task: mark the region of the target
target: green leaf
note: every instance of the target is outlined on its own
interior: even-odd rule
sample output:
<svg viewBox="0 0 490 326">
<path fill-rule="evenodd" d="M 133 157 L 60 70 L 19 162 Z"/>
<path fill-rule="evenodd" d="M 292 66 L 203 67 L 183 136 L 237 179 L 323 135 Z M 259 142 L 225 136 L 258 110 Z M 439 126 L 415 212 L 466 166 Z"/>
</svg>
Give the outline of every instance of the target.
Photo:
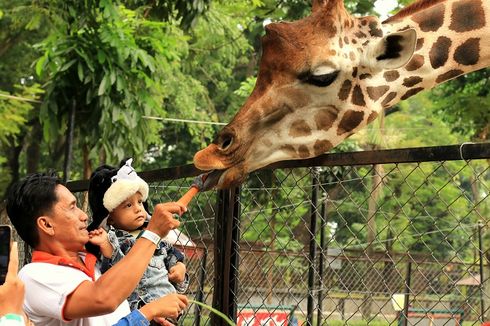
<svg viewBox="0 0 490 326">
<path fill-rule="evenodd" d="M 100 96 L 104 94 L 106 90 L 108 82 L 108 78 L 109 79 L 107 74 L 105 74 L 99 86 L 98 91 L 98 96 Z"/>
<path fill-rule="evenodd" d="M 104 64 L 106 60 L 106 56 L 104 52 L 100 50 L 98 50 L 97 53 L 97 57 L 100 64 Z"/>
<path fill-rule="evenodd" d="M 74 59 L 70 61 L 66 63 L 65 63 L 59 71 L 62 72 L 67 70 L 73 65 L 77 62 L 77 59 Z"/>
<path fill-rule="evenodd" d="M 84 80 L 84 73 L 82 63 L 79 61 L 78 60 L 77 71 L 78 77 L 81 82 L 85 81 Z"/>
<path fill-rule="evenodd" d="M 48 56 L 46 52 L 45 55 L 40 58 L 37 62 L 35 68 L 36 73 L 40 78 L 42 75 L 43 71 L 45 67 L 45 64 L 48 58 Z"/>
<path fill-rule="evenodd" d="M 236 326 L 236 324 L 231 320 L 230 320 L 228 316 L 227 316 L 223 313 L 208 305 L 198 301 L 193 300 L 189 300 L 190 303 L 193 303 L 202 307 L 212 312 L 220 317 L 227 323 L 231 326 Z"/>
</svg>

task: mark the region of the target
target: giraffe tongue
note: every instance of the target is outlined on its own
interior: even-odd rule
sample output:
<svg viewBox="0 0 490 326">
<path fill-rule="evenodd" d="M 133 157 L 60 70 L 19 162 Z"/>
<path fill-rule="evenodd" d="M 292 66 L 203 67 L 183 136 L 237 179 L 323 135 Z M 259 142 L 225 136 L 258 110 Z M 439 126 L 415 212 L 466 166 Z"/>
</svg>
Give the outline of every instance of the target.
<svg viewBox="0 0 490 326">
<path fill-rule="evenodd" d="M 221 176 L 225 170 L 213 170 L 207 174 L 203 186 L 200 190 L 201 191 L 207 191 L 212 189 L 218 186 L 218 182 L 219 182 Z"/>
</svg>

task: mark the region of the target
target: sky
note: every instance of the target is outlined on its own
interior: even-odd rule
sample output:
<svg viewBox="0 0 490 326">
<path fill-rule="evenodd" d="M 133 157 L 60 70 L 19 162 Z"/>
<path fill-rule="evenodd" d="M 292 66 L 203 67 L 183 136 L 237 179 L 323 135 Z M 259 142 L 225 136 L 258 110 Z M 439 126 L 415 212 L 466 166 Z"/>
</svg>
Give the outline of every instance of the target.
<svg viewBox="0 0 490 326">
<path fill-rule="evenodd" d="M 397 1 L 395 0 L 376 0 L 375 5 L 375 10 L 380 16 L 382 20 L 387 18 L 392 15 L 389 14 L 391 10 L 393 10 L 397 5 Z"/>
</svg>

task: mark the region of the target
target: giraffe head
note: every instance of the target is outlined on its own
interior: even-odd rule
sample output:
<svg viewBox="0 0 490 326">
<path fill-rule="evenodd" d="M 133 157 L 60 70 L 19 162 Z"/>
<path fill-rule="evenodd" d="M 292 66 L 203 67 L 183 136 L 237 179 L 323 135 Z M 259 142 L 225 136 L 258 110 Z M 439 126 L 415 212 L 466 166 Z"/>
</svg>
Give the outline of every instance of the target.
<svg viewBox="0 0 490 326">
<path fill-rule="evenodd" d="M 353 17 L 344 9 L 343 0 L 314 1 L 311 15 L 295 22 L 280 22 L 267 25 L 265 35 L 262 40 L 262 53 L 257 81 L 253 91 L 242 107 L 229 124 L 221 130 L 211 145 L 195 154 L 194 163 L 197 168 L 204 170 L 223 170 L 217 188 L 225 188 L 242 182 L 249 173 L 274 162 L 285 160 L 310 158 L 326 152 L 374 119 L 383 107 L 380 98 L 384 89 L 372 88 L 370 94 L 364 94 L 374 76 L 386 70 L 395 69 L 407 63 L 415 50 L 416 32 L 411 28 L 392 33 L 385 33 L 377 17 Z"/>
</svg>

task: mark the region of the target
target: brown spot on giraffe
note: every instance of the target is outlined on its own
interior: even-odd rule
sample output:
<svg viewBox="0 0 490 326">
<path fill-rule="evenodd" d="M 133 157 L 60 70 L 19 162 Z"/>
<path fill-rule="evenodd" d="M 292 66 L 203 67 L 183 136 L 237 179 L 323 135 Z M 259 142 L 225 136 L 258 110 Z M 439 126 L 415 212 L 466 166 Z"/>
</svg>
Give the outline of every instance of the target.
<svg viewBox="0 0 490 326">
<path fill-rule="evenodd" d="M 416 47 L 416 51 L 420 50 L 423 46 L 424 42 L 424 38 L 421 38 L 417 39 Z"/>
<path fill-rule="evenodd" d="M 288 134 L 293 137 L 300 137 L 307 136 L 311 135 L 311 129 L 305 120 L 301 120 L 297 121 L 294 121 L 291 126 Z"/>
<path fill-rule="evenodd" d="M 328 107 L 329 108 L 319 110 L 315 115 L 314 118 L 314 122 L 315 120 L 317 130 L 326 130 L 330 129 L 337 118 L 338 114 L 338 109 L 332 106 Z"/>
<path fill-rule="evenodd" d="M 350 51 L 349 56 L 350 60 L 355 61 L 356 57 L 353 51 Z"/>
<path fill-rule="evenodd" d="M 399 78 L 400 75 L 398 71 L 394 70 L 392 70 L 384 72 L 383 76 L 387 82 L 391 82 Z"/>
<path fill-rule="evenodd" d="M 339 91 L 338 96 L 341 101 L 345 101 L 348 97 L 349 96 L 352 85 L 351 81 L 349 80 L 345 80 L 342 85 Z"/>
<path fill-rule="evenodd" d="M 441 83 L 458 76 L 464 73 L 462 70 L 454 69 L 456 70 L 451 70 L 438 76 L 436 79 L 436 83 Z"/>
<path fill-rule="evenodd" d="M 416 12 L 419 12 L 427 9 L 436 4 L 444 2 L 446 0 L 428 0 L 424 1 L 416 1 L 401 10 L 395 15 L 385 20 L 383 23 L 390 23 L 402 20 L 402 18 L 406 17 Z"/>
<path fill-rule="evenodd" d="M 378 86 L 376 87 L 367 87 L 367 90 L 366 88 L 369 97 L 374 101 L 376 101 L 382 96 L 389 90 L 389 87 L 387 86 Z"/>
<path fill-rule="evenodd" d="M 367 79 L 372 77 L 372 75 L 368 73 L 363 73 L 365 74 L 362 74 L 358 77 L 362 80 Z"/>
<path fill-rule="evenodd" d="M 429 53 L 429 57 L 433 70 L 443 66 L 447 62 L 449 55 L 449 49 L 452 43 L 450 38 L 444 36 L 440 36 L 433 45 Z"/>
<path fill-rule="evenodd" d="M 350 110 L 345 112 L 338 126 L 337 134 L 340 135 L 344 134 L 345 132 L 349 132 L 351 131 L 358 126 L 362 121 L 364 116 L 364 112 L 360 111 L 354 111 Z"/>
<path fill-rule="evenodd" d="M 403 85 L 407 87 L 411 87 L 421 82 L 422 80 L 422 78 L 418 76 L 414 76 L 406 78 L 405 78 L 403 82 Z"/>
<path fill-rule="evenodd" d="M 354 35 L 358 38 L 359 38 L 361 39 L 366 37 L 366 35 L 361 31 L 357 31 Z"/>
<path fill-rule="evenodd" d="M 364 99 L 364 95 L 359 85 L 356 85 L 353 90 L 352 99 L 352 103 L 355 105 L 361 106 L 365 106 L 366 104 Z"/>
<path fill-rule="evenodd" d="M 339 47 L 342 48 L 343 48 L 343 43 L 342 38 L 339 38 Z"/>
<path fill-rule="evenodd" d="M 346 35 L 344 38 L 345 39 L 343 39 L 345 44 L 349 44 L 349 39 Z"/>
<path fill-rule="evenodd" d="M 369 44 L 369 40 L 366 40 L 366 41 L 361 44 L 364 46 L 364 47 L 368 45 Z"/>
<path fill-rule="evenodd" d="M 423 66 L 424 62 L 424 57 L 421 55 L 417 54 L 412 57 L 412 58 L 409 62 L 405 67 L 406 70 L 409 71 L 414 71 L 418 69 Z"/>
<path fill-rule="evenodd" d="M 412 20 L 418 24 L 420 28 L 423 32 L 434 32 L 438 30 L 443 24 L 444 20 L 444 10 L 445 6 L 442 3 L 431 7 L 421 13 L 415 14 L 413 15 Z"/>
<path fill-rule="evenodd" d="M 355 78 L 357 77 L 358 69 L 359 68 L 355 67 L 353 68 L 352 77 Z"/>
<path fill-rule="evenodd" d="M 320 155 L 326 152 L 332 148 L 333 148 L 333 144 L 327 140 L 317 140 L 315 143 L 313 149 L 315 157 L 316 156 Z"/>
<path fill-rule="evenodd" d="M 401 100 L 404 100 L 418 93 L 425 89 L 422 87 L 418 87 L 408 90 L 401 98 Z"/>
<path fill-rule="evenodd" d="M 310 157 L 310 153 L 307 146 L 305 145 L 300 145 L 298 148 L 298 156 L 301 158 L 306 158 Z"/>
<path fill-rule="evenodd" d="M 377 112 L 373 111 L 373 113 L 372 111 L 367 119 L 367 123 L 369 124 L 370 123 L 377 118 L 378 114 Z"/>
<path fill-rule="evenodd" d="M 377 22 L 375 21 L 371 21 L 369 24 L 369 32 L 371 36 L 376 37 L 381 37 L 383 36 L 383 32 L 382 31 L 379 27 Z"/>
<path fill-rule="evenodd" d="M 293 157 L 297 157 L 297 153 L 294 147 L 294 146 L 288 144 L 280 147 L 280 150 L 284 151 L 288 156 Z"/>
<path fill-rule="evenodd" d="M 464 65 L 473 65 L 477 63 L 480 57 L 480 38 L 470 38 L 456 48 L 454 55 L 454 60 L 458 63 Z"/>
<path fill-rule="evenodd" d="M 381 104 L 382 104 L 383 107 L 387 107 L 392 100 L 397 96 L 397 93 L 395 92 L 390 92 L 383 100 Z"/>
<path fill-rule="evenodd" d="M 482 1 L 458 1 L 453 3 L 452 8 L 451 23 L 448 28 L 457 32 L 463 32 L 475 30 L 484 27 L 485 23 L 485 15 L 484 10 L 482 5 Z M 468 19 L 469 16 L 472 19 Z"/>
<path fill-rule="evenodd" d="M 357 44 L 357 40 L 353 38 L 352 40 L 351 38 L 351 43 L 353 44 Z"/>
</svg>

